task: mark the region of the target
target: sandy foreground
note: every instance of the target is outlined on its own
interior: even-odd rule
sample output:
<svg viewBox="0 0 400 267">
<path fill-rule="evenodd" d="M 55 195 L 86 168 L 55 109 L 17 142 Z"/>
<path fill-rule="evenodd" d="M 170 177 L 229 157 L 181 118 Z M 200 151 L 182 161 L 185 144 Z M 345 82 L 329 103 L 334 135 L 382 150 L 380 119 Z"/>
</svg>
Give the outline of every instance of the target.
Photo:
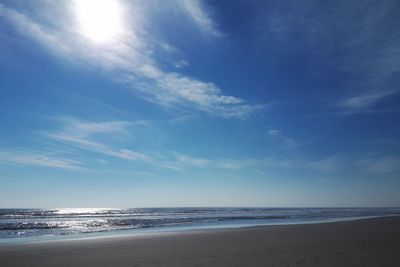
<svg viewBox="0 0 400 267">
<path fill-rule="evenodd" d="M 278 226 L 270 226 L 240 229 L 193 231 L 157 234 L 142 236 L 125 236 L 89 239 L 53 241 L 24 244 L 4 245 L 0 246 L 0 266 L 4 267 L 13 266 L 94 266 L 98 267 L 107 266 L 115 267 L 122 266 L 276 266 L 400 266 L 400 217 L 381 218 L 355 221 L 319 224 Z"/>
</svg>

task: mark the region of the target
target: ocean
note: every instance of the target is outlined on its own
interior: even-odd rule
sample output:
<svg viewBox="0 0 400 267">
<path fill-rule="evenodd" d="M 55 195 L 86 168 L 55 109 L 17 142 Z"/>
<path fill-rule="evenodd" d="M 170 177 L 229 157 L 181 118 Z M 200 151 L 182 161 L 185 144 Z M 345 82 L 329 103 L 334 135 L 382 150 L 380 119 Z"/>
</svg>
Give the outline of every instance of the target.
<svg viewBox="0 0 400 267">
<path fill-rule="evenodd" d="M 395 215 L 400 214 L 400 208 L 143 208 L 121 209 L 86 209 L 82 208 L 76 209 L 0 209 L 0 242 L 37 240 L 46 239 L 85 237 L 114 234 L 144 233 L 158 231 L 169 231 L 201 229 L 244 227 L 262 225 L 317 223 L 348 220 Z"/>
</svg>

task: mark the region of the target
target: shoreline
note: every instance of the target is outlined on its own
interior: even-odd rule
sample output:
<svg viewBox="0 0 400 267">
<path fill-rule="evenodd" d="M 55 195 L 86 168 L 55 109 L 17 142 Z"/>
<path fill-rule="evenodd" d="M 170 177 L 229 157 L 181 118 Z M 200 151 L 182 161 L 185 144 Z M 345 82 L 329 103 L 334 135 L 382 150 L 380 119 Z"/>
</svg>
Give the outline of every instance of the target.
<svg viewBox="0 0 400 267">
<path fill-rule="evenodd" d="M 392 217 L 400 217 L 400 214 L 393 214 L 391 215 L 366 216 L 358 217 L 348 217 L 327 219 L 323 220 L 290 222 L 278 222 L 254 224 L 240 224 L 236 225 L 232 224 L 222 225 L 199 225 L 190 227 L 168 227 L 136 229 L 118 230 L 113 230 L 101 232 L 85 233 L 80 233 L 68 235 L 40 236 L 18 238 L 8 238 L 0 239 L 0 246 L 31 244 L 39 243 L 68 241 L 92 239 L 112 238 L 125 237 L 132 238 L 146 236 L 154 236 L 166 234 L 175 234 L 205 231 L 245 229 L 249 229 L 262 227 L 279 226 L 304 225 L 331 224 L 332 223 L 347 222 Z"/>
<path fill-rule="evenodd" d="M 0 266 L 28 266 L 148 266 L 298 266 L 400 266 L 400 258 L 398 254 L 400 247 L 400 216 L 389 217 L 328 223 L 266 226 L 261 226 L 233 229 L 215 229 L 179 232 L 159 233 L 155 235 L 133 236 L 111 236 L 107 238 L 93 238 L 29 243 L 0 246 Z"/>
</svg>

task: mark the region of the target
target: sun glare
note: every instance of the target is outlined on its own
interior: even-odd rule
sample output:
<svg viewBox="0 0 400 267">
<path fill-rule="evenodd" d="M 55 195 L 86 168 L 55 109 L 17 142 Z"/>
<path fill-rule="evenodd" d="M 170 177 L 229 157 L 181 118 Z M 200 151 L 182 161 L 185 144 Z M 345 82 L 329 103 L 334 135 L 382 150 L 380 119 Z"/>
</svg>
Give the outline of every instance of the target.
<svg viewBox="0 0 400 267">
<path fill-rule="evenodd" d="M 75 0 L 75 11 L 79 26 L 79 32 L 91 40 L 96 43 L 104 43 L 116 41 L 123 31 L 123 23 L 122 12 L 120 4 L 117 0 Z"/>
</svg>

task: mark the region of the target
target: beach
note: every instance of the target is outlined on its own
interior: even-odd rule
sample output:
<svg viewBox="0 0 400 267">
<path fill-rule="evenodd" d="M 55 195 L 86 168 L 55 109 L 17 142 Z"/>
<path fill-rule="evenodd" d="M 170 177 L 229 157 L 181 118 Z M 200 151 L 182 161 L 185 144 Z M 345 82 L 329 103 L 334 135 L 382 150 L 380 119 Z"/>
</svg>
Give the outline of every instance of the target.
<svg viewBox="0 0 400 267">
<path fill-rule="evenodd" d="M 329 223 L 292 225 L 265 226 L 236 229 L 223 229 L 187 231 L 156 233 L 139 236 L 119 236 L 64 240 L 36 242 L 20 244 L 4 244 L 0 246 L 0 266 L 32 266 L 94 266 L 98 267 L 107 266 L 225 266 L 381 266 L 400 266 L 400 216 Z"/>
</svg>

